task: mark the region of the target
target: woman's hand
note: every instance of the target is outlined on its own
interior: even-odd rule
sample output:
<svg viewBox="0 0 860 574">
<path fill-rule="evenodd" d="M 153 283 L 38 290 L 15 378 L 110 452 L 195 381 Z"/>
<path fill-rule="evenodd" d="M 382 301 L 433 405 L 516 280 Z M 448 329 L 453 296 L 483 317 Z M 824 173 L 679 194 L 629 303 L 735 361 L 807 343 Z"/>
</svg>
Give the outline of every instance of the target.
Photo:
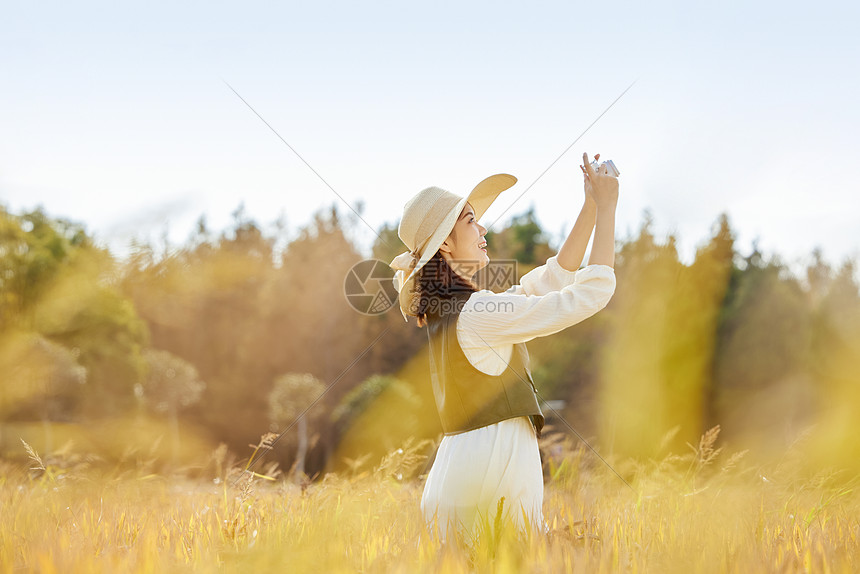
<svg viewBox="0 0 860 574">
<path fill-rule="evenodd" d="M 614 267 L 615 253 L 614 235 L 615 231 L 615 213 L 618 197 L 618 182 L 617 178 L 608 174 L 606 166 L 600 166 L 599 173 L 595 172 L 588 159 L 587 153 L 583 153 L 583 169 L 584 174 L 586 193 L 592 195 L 596 204 L 596 219 L 594 237 L 590 254 L 588 265 L 597 264 Z M 600 157 L 597 153 L 595 160 Z"/>
<path fill-rule="evenodd" d="M 596 207 L 596 203 L 594 195 L 593 188 L 591 182 L 588 177 L 584 167 L 581 164 L 581 168 L 583 172 L 584 180 L 584 185 L 585 203 L 587 207 Z M 595 161 L 599 158 L 600 154 L 595 154 Z"/>
<path fill-rule="evenodd" d="M 617 205 L 619 184 L 617 178 L 608 174 L 606 166 L 600 166 L 599 172 L 595 172 L 588 159 L 587 153 L 583 153 L 583 159 L 584 165 L 580 166 L 584 174 L 584 182 L 586 201 L 590 199 L 598 206 L 612 206 Z M 600 155 L 596 153 L 595 160 L 599 159 Z"/>
</svg>

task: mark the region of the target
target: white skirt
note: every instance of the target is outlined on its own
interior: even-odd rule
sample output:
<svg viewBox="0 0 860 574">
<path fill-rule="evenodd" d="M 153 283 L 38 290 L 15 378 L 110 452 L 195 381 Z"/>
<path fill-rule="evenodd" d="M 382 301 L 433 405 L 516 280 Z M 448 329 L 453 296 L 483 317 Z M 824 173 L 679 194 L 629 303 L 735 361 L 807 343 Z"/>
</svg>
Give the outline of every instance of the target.
<svg viewBox="0 0 860 574">
<path fill-rule="evenodd" d="M 450 526 L 456 524 L 466 535 L 467 540 L 475 536 L 484 519 L 492 525 L 496 517 L 498 501 L 504 495 L 503 513 L 510 517 L 521 531 L 526 529 L 547 532 L 549 527 L 543 519 L 542 508 L 544 491 L 542 469 L 538 444 L 534 429 L 528 417 L 520 416 L 462 433 L 443 437 L 431 469 L 427 477 L 421 501 L 421 509 L 431 533 L 436 523 L 444 541 Z M 527 516 L 528 524 L 524 523 L 523 510 Z"/>
</svg>

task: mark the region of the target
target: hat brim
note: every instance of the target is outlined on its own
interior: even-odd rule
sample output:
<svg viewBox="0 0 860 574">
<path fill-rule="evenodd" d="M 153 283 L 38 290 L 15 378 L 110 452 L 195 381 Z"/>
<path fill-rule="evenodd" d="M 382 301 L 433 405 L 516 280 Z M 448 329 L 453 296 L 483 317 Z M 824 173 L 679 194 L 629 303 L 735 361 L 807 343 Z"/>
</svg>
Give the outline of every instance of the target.
<svg viewBox="0 0 860 574">
<path fill-rule="evenodd" d="M 427 241 L 423 248 L 419 247 L 422 254 L 415 267 L 403 283 L 399 293 L 399 301 L 402 313 L 415 316 L 417 303 L 415 299 L 417 294 L 415 282 L 418 274 L 423 267 L 435 254 L 454 228 L 461 212 L 467 203 L 471 204 L 477 221 L 483 215 L 501 193 L 511 187 L 517 182 L 517 178 L 508 174 L 496 174 L 486 178 L 476 185 L 467 197 L 460 200 L 447 214 Z"/>
</svg>

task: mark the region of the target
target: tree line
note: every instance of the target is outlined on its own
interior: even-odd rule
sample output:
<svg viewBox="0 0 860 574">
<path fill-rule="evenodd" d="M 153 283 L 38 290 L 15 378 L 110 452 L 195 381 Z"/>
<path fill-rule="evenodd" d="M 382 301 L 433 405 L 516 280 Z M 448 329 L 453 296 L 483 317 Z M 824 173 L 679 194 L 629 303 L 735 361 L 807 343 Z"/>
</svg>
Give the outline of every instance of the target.
<svg viewBox="0 0 860 574">
<path fill-rule="evenodd" d="M 128 257 L 120 259 L 98 245 L 80 224 L 47 215 L 42 209 L 15 214 L 0 205 L 0 449 L 14 451 L 19 437 L 57 449 L 70 437 L 104 457 L 120 459 L 133 449 L 143 452 L 161 437 L 160 453 L 174 461 L 188 460 L 218 442 L 243 455 L 267 432 L 284 433 L 267 457 L 309 474 L 342 468 L 365 456 L 383 455 L 409 437 L 436 438 L 441 431 L 430 386 L 425 331 L 403 321 L 396 304 L 384 313 L 364 314 L 353 308 L 344 293 L 346 276 L 356 263 L 372 258 L 387 262 L 404 249 L 396 234 L 397 222 L 380 227 L 371 254 L 363 254 L 351 236 L 358 220 L 340 216 L 335 206 L 319 212 L 287 241 L 282 227 L 266 228 L 237 210 L 230 228 L 213 234 L 202 217 L 188 241 L 161 252 L 147 242 L 137 242 Z M 617 241 L 616 293 L 605 311 L 556 335 L 529 342 L 534 377 L 542 397 L 562 407 L 546 411 L 548 423 L 563 431 L 561 417 L 608 452 L 648 457 L 667 447 L 682 448 L 716 423 L 725 434 L 763 453 L 776 452 L 808 430 L 812 461 L 860 460 L 860 443 L 851 429 L 860 412 L 860 299 L 853 260 L 832 266 L 814 249 L 802 277 L 793 276 L 777 254 L 739 253 L 727 215 L 719 215 L 690 265 L 680 262 L 674 235 L 658 241 L 647 211 L 637 234 Z M 488 236 L 494 260 L 517 260 L 515 280 L 556 252 L 530 209 Z"/>
</svg>

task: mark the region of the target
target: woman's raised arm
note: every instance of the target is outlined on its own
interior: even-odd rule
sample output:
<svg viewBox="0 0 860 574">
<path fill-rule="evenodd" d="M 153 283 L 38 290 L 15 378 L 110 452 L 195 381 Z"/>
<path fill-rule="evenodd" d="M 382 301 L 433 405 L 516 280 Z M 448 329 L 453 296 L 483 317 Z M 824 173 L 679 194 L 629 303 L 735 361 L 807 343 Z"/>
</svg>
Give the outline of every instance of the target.
<svg viewBox="0 0 860 574">
<path fill-rule="evenodd" d="M 586 196 L 585 201 L 578 217 L 570 233 L 558 253 L 557 258 L 558 263 L 565 269 L 571 271 L 578 270 L 583 260 L 586 248 L 595 224 L 596 214 L 596 206 L 594 200 Z"/>
<path fill-rule="evenodd" d="M 596 205 L 596 222 L 595 235 L 588 263 L 589 265 L 598 264 L 614 267 L 615 253 L 615 214 L 618 198 L 619 183 L 616 177 L 607 174 L 605 167 L 601 167 L 600 173 L 596 173 L 588 160 L 588 156 L 585 152 L 583 155 L 586 185 L 586 194 L 591 189 Z"/>
</svg>

